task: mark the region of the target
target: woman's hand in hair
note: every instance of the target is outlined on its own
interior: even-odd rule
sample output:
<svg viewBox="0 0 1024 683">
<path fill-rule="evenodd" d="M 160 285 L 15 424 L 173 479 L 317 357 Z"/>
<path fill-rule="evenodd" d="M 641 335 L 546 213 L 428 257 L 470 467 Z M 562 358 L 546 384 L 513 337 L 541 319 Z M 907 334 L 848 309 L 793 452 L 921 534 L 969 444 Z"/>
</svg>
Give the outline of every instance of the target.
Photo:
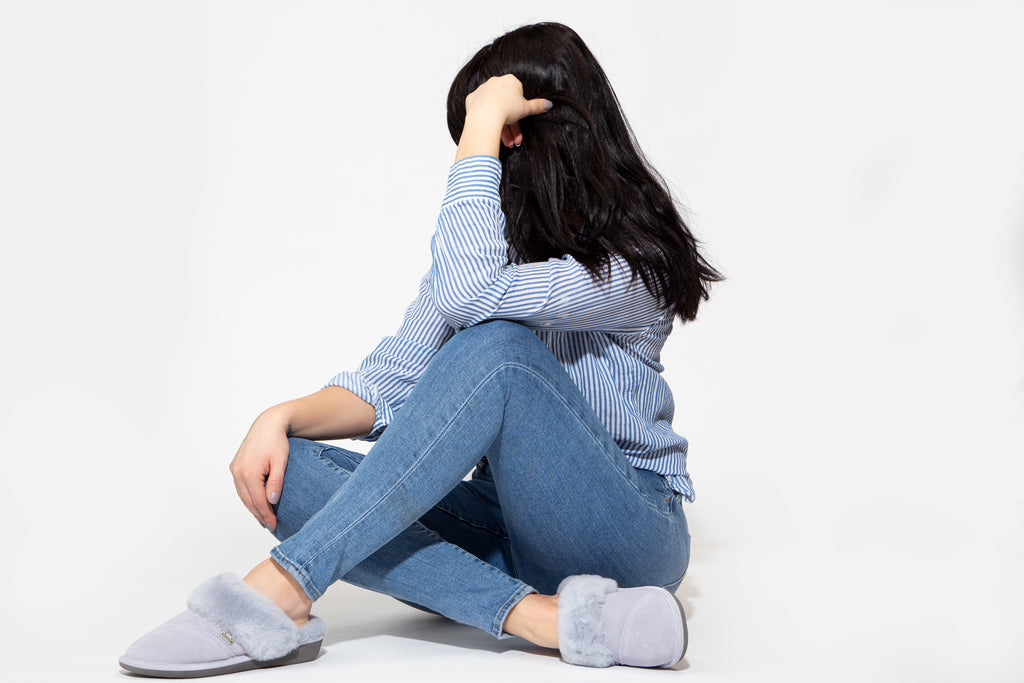
<svg viewBox="0 0 1024 683">
<path fill-rule="evenodd" d="M 551 109 L 552 103 L 542 98 L 528 100 L 524 97 L 521 83 L 512 73 L 496 77 L 491 77 L 466 97 L 466 118 L 456 157 L 456 161 L 468 156 L 483 154 L 498 157 L 499 143 L 509 147 L 522 144 L 522 135 L 518 122 L 528 116 L 541 114 Z"/>
</svg>

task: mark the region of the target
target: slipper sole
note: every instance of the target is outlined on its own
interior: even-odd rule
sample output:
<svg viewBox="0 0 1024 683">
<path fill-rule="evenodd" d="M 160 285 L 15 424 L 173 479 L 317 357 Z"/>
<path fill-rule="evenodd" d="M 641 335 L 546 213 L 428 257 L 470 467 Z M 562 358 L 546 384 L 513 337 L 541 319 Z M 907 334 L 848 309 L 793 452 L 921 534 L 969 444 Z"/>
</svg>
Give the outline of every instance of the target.
<svg viewBox="0 0 1024 683">
<path fill-rule="evenodd" d="M 321 648 L 322 640 L 302 645 L 282 657 L 273 660 L 259 661 L 247 658 L 243 661 L 228 665 L 201 669 L 181 669 L 167 670 L 146 668 L 125 663 L 123 660 L 119 661 L 120 667 L 132 673 L 144 676 L 162 678 L 193 678 L 214 676 L 256 669 L 277 667 L 308 662 L 316 659 Z"/>
<path fill-rule="evenodd" d="M 673 663 L 663 668 L 670 668 L 683 659 L 687 650 L 689 641 L 687 623 L 683 607 L 679 599 L 674 593 L 669 593 L 677 605 L 679 610 L 680 616 L 682 622 L 683 642 L 682 650 L 676 659 Z"/>
</svg>

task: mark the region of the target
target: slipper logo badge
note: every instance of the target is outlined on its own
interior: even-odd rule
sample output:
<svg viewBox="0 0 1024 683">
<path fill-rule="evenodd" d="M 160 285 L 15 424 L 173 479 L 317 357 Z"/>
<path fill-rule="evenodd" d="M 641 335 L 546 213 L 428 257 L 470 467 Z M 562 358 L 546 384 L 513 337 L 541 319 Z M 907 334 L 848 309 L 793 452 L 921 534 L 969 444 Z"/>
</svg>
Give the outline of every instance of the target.
<svg viewBox="0 0 1024 683">
<path fill-rule="evenodd" d="M 234 639 L 233 635 L 229 632 L 225 630 L 226 631 L 221 631 L 220 636 L 226 643 L 230 645 L 234 643 Z"/>
</svg>

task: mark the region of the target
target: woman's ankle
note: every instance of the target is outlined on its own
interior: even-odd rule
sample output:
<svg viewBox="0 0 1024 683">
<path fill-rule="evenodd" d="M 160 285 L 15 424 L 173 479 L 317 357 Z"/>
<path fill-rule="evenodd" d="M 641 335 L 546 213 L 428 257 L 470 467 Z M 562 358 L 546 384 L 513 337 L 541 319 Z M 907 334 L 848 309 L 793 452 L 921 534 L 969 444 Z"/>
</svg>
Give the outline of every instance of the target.
<svg viewBox="0 0 1024 683">
<path fill-rule="evenodd" d="M 304 625 L 309 619 L 312 602 L 295 578 L 269 557 L 252 569 L 244 578 L 244 582 L 269 598 L 276 604 L 299 626 Z"/>
<path fill-rule="evenodd" d="M 558 649 L 557 614 L 558 595 L 549 596 L 535 593 L 526 596 L 513 607 L 506 618 L 503 629 L 507 633 L 522 637 L 537 645 L 554 649 Z"/>
</svg>

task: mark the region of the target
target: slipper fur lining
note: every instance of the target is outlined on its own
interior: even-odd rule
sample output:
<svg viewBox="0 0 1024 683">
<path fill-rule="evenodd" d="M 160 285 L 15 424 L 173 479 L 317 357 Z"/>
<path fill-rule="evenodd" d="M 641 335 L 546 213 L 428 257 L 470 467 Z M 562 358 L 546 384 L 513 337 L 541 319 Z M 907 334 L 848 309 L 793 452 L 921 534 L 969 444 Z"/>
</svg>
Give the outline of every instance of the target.
<svg viewBox="0 0 1024 683">
<path fill-rule="evenodd" d="M 604 641 L 602 613 L 607 594 L 619 588 L 614 580 L 594 575 L 572 575 L 563 580 L 558 587 L 558 617 L 557 626 L 560 652 L 564 661 L 571 664 L 594 667 L 608 667 L 615 663 L 613 653 Z"/>
<path fill-rule="evenodd" d="M 300 643 L 300 630 L 295 624 L 274 602 L 245 583 L 235 574 L 225 573 L 214 577 L 197 587 L 189 597 L 187 604 L 190 609 L 224 629 L 244 650 L 248 656 L 258 661 L 272 660 L 286 655 L 297 648 Z M 302 636 L 308 635 L 304 627 Z"/>
</svg>

